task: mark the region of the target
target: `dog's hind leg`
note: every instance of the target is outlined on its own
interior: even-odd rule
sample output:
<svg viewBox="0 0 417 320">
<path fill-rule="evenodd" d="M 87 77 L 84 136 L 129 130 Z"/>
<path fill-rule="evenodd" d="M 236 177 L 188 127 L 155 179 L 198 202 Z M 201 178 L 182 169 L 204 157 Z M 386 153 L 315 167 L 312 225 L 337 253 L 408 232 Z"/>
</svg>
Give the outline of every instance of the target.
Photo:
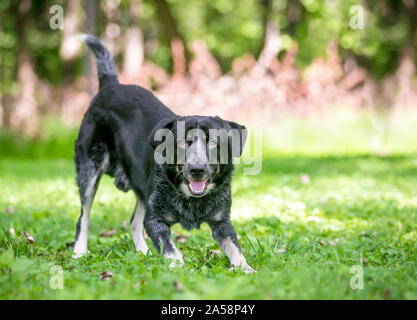
<svg viewBox="0 0 417 320">
<path fill-rule="evenodd" d="M 109 163 L 109 153 L 104 150 L 100 150 L 93 153 L 97 158 L 93 160 L 79 152 L 76 157 L 77 177 L 77 182 L 79 189 L 81 201 L 81 213 L 76 226 L 76 234 L 73 257 L 77 259 L 88 252 L 87 248 L 88 232 L 90 220 L 90 211 L 99 182 Z"/>
<path fill-rule="evenodd" d="M 131 232 L 134 244 L 137 252 L 141 252 L 146 255 L 149 249 L 144 238 L 143 228 L 143 224 L 145 212 L 145 209 L 142 201 L 137 197 L 136 205 L 132 216 L 131 223 Z"/>
</svg>

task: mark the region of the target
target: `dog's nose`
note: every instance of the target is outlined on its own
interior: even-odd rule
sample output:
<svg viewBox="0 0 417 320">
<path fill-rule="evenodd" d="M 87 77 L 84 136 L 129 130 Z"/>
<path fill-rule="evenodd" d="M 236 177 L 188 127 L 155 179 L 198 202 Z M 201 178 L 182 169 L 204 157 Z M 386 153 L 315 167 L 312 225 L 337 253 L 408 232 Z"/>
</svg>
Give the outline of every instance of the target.
<svg viewBox="0 0 417 320">
<path fill-rule="evenodd" d="M 206 171 L 206 165 L 196 164 L 191 166 L 190 165 L 189 170 L 190 174 L 194 177 L 199 177 L 203 176 Z"/>
</svg>

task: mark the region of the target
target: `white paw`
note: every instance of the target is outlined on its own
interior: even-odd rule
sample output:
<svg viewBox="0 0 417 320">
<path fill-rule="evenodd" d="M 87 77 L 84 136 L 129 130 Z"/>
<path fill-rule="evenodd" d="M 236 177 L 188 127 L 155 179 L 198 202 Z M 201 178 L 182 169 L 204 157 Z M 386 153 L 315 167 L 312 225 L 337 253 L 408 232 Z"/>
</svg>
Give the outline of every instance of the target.
<svg viewBox="0 0 417 320">
<path fill-rule="evenodd" d="M 78 259 L 90 253 L 89 251 L 85 252 L 75 252 L 72 254 L 72 258 L 77 259 Z"/>
<path fill-rule="evenodd" d="M 139 252 L 143 253 L 144 256 L 145 254 L 145 256 L 149 254 L 150 255 L 152 255 L 151 249 L 150 251 L 147 247 L 146 249 L 140 249 L 136 251 Z"/>
<path fill-rule="evenodd" d="M 237 271 L 240 267 L 240 270 L 244 272 L 246 274 L 256 273 L 256 269 L 255 271 L 252 267 L 247 264 L 241 264 L 243 265 L 235 266 L 234 266 L 228 270 Z"/>
<path fill-rule="evenodd" d="M 179 260 L 172 260 L 172 261 L 169 266 L 171 268 L 182 267 L 184 264 L 184 262 Z"/>
<path fill-rule="evenodd" d="M 184 261 L 182 255 L 177 253 L 173 253 L 175 254 L 167 254 L 163 257 L 166 259 L 170 259 L 172 260 L 169 266 L 171 267 L 169 268 L 180 267 L 184 265 Z"/>
<path fill-rule="evenodd" d="M 256 272 L 256 270 L 255 270 L 250 266 L 247 264 L 242 267 L 241 265 L 241 270 L 245 272 L 245 274 L 257 273 Z"/>
</svg>

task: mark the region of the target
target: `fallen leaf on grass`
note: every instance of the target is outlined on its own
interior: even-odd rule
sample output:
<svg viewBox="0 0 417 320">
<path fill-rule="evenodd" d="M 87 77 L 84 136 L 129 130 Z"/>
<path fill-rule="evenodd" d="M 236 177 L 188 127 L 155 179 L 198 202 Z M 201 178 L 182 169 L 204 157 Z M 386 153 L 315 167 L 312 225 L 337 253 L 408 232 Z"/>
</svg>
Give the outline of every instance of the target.
<svg viewBox="0 0 417 320">
<path fill-rule="evenodd" d="M 108 231 L 104 232 L 99 235 L 102 237 L 109 237 L 113 236 L 116 232 L 116 230 L 115 229 L 111 229 Z"/>
<path fill-rule="evenodd" d="M 308 218 L 307 216 L 306 222 L 318 222 L 322 219 L 320 217 L 314 216 L 309 216 Z"/>
<path fill-rule="evenodd" d="M 34 238 L 28 233 L 24 231 L 22 232 L 25 237 L 26 237 L 29 243 L 33 244 L 34 242 Z"/>
<path fill-rule="evenodd" d="M 128 222 L 127 220 L 123 220 L 122 224 L 123 225 L 119 228 L 124 231 L 128 229 Z"/>
<path fill-rule="evenodd" d="M 274 252 L 279 253 L 285 253 L 286 251 L 286 244 L 281 244 L 279 248 L 276 248 L 275 247 Z"/>
<path fill-rule="evenodd" d="M 144 279 L 142 279 L 134 285 L 134 288 L 138 288 L 139 286 L 144 285 L 145 282 Z"/>
<path fill-rule="evenodd" d="M 185 243 L 188 237 L 189 236 L 186 236 L 182 234 L 178 234 L 177 236 L 176 234 L 176 241 L 181 244 Z"/>
<path fill-rule="evenodd" d="M 14 214 L 14 209 L 13 208 L 9 206 L 10 207 L 6 207 L 5 209 L 5 213 L 10 214 Z"/>
<path fill-rule="evenodd" d="M 327 246 L 327 243 L 324 241 L 322 240 L 318 242 L 321 246 Z"/>
<path fill-rule="evenodd" d="M 221 251 L 219 250 L 210 250 L 211 257 L 214 257 L 221 253 Z"/>
<path fill-rule="evenodd" d="M 362 231 L 361 234 L 362 237 L 369 237 L 371 234 L 374 238 L 379 234 L 375 231 L 371 231 L 373 232 L 370 234 L 368 232 L 364 231 Z"/>
<path fill-rule="evenodd" d="M 336 246 L 343 238 L 336 238 L 333 240 L 329 240 L 329 244 L 333 246 Z"/>
<path fill-rule="evenodd" d="M 301 174 L 300 177 L 300 182 L 303 184 L 307 185 L 311 183 L 311 181 L 310 177 L 306 174 Z"/>
<path fill-rule="evenodd" d="M 67 249 L 73 247 L 75 243 L 74 241 L 70 242 L 69 242 L 65 244 L 65 248 Z"/>
<path fill-rule="evenodd" d="M 183 287 L 181 283 L 175 280 L 173 283 L 175 289 L 179 292 L 181 292 L 183 289 Z"/>
<path fill-rule="evenodd" d="M 360 261 L 366 266 L 367 266 L 369 261 L 367 260 L 369 259 L 364 258 Z"/>
<path fill-rule="evenodd" d="M 113 277 L 113 273 L 112 273 L 108 271 L 104 271 L 100 273 L 100 279 L 102 280 L 106 280 L 104 281 L 108 280 Z"/>
</svg>

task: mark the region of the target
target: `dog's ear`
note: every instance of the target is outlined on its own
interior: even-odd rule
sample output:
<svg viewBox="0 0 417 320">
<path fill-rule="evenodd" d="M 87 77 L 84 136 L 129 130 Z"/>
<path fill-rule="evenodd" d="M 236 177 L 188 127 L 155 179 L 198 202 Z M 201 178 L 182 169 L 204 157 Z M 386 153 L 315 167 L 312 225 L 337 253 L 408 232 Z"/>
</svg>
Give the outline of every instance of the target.
<svg viewBox="0 0 417 320">
<path fill-rule="evenodd" d="M 229 149 L 231 150 L 232 156 L 236 157 L 240 157 L 243 151 L 247 136 L 247 131 L 245 127 L 245 126 L 239 124 L 231 121 L 226 121 L 231 128 L 232 130 L 232 135 L 229 139 Z M 239 141 L 239 145 L 237 149 L 232 147 L 232 143 L 233 139 L 235 141 Z"/>
<path fill-rule="evenodd" d="M 160 129 L 166 129 L 170 130 L 173 127 L 174 121 L 178 118 L 176 117 L 172 118 L 164 118 L 161 120 L 159 122 L 154 128 L 148 138 L 148 141 L 151 146 L 155 149 L 162 141 L 155 140 L 155 133 Z"/>
</svg>

